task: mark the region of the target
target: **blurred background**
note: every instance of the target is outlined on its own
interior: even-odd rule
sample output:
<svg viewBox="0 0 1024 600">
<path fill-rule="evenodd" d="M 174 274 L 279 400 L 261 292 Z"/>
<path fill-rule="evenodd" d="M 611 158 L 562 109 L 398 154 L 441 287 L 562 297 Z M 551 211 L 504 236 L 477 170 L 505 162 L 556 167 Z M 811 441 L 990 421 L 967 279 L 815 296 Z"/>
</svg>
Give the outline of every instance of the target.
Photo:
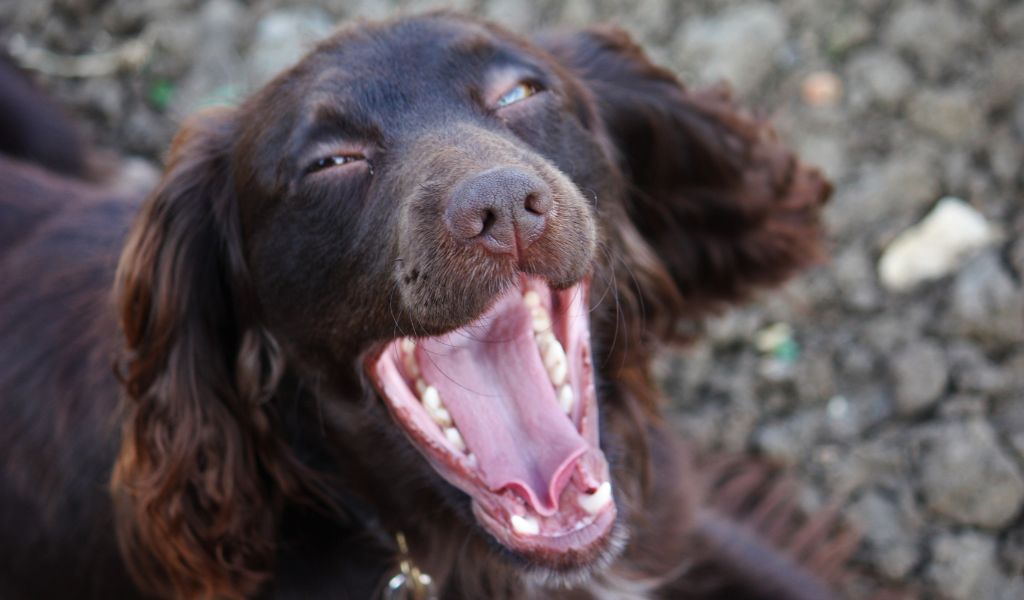
<svg viewBox="0 0 1024 600">
<path fill-rule="evenodd" d="M 832 259 L 782 290 L 710 323 L 704 340 L 687 350 L 666 353 L 657 364 L 678 427 L 702 449 L 758 452 L 795 468 L 802 478 L 800 500 L 810 509 L 838 497 L 865 537 L 856 558 L 865 572 L 853 587 L 911 582 L 922 596 L 963 600 L 1024 598 L 1024 111 L 1024 3 L 1017 0 L 784 0 L 780 2 L 621 0 L 415 2 L 407 0 L 290 2 L 283 0 L 8 0 L 0 5 L 0 44 L 79 120 L 86 138 L 143 166 L 157 166 L 181 118 L 202 106 L 235 101 L 285 67 L 341 21 L 447 6 L 486 16 L 518 32 L 614 22 L 628 29 L 656 60 L 673 68 L 692 86 L 729 79 L 745 104 L 774 120 L 781 136 L 827 173 L 837 188 L 826 214 Z"/>
</svg>

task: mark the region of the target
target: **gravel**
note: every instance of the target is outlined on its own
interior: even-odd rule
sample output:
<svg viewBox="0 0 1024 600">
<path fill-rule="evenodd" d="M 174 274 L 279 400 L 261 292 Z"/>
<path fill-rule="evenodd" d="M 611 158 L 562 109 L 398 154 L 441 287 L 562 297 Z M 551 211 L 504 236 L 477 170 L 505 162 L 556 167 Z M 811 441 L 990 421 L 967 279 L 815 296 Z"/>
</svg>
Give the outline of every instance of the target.
<svg viewBox="0 0 1024 600">
<path fill-rule="evenodd" d="M 1018 0 L 782 0 L 775 2 L 642 0 L 555 1 L 461 0 L 445 4 L 475 11 L 521 31 L 612 21 L 629 28 L 655 58 L 678 70 L 690 83 L 732 79 L 741 99 L 775 120 L 780 134 L 831 176 L 837 190 L 826 213 L 833 259 L 773 294 L 710 323 L 706 338 L 688 349 L 664 351 L 655 370 L 673 402 L 672 421 L 699 449 L 760 452 L 795 468 L 812 495 L 848 498 L 846 514 L 865 534 L 857 557 L 860 584 L 914 588 L 927 598 L 986 600 L 1024 598 L 1024 171 L 1024 6 Z M 80 118 L 86 135 L 119 153 L 155 163 L 162 157 L 181 118 L 198 107 L 236 99 L 327 32 L 338 19 L 421 10 L 441 3 L 415 0 L 286 2 L 282 0 L 107 0 L 26 0 L 0 3 L 0 43 L 9 48 L 16 42 L 62 55 L 124 53 L 105 73 L 87 78 L 40 74 L 41 82 Z M 959 199 L 1003 234 L 951 264 L 946 272 L 896 291 L 883 286 L 875 269 L 894 240 L 917 225 L 948 195 Z M 149 44 L 145 60 L 133 63 L 123 46 L 133 40 Z M 933 241 L 924 253 L 941 253 L 943 242 Z"/>
</svg>

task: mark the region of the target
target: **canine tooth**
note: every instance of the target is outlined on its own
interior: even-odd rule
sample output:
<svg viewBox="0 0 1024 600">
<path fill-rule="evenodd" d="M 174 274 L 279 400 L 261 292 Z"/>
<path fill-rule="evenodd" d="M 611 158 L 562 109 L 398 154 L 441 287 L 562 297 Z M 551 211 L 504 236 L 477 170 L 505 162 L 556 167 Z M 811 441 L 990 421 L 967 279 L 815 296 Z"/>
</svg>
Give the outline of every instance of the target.
<svg viewBox="0 0 1024 600">
<path fill-rule="evenodd" d="M 416 346 L 415 341 L 411 338 L 405 337 L 400 342 L 400 348 L 404 354 L 412 354 L 414 351 Z"/>
<path fill-rule="evenodd" d="M 523 296 L 523 301 L 525 305 L 529 308 L 540 307 L 540 296 L 534 290 L 528 290 Z"/>
<path fill-rule="evenodd" d="M 476 468 L 478 464 L 477 458 L 474 453 L 469 453 L 466 458 L 467 462 L 471 468 Z"/>
<path fill-rule="evenodd" d="M 461 452 L 465 452 L 466 448 L 465 444 L 459 431 L 453 427 L 444 428 L 444 434 L 447 440 Z"/>
<path fill-rule="evenodd" d="M 606 481 L 599 486 L 592 494 L 581 494 L 578 498 L 578 502 L 579 506 L 592 515 L 597 513 L 610 502 L 612 498 L 610 481 Z"/>
<path fill-rule="evenodd" d="M 531 318 L 533 330 L 538 333 L 549 330 L 551 327 L 551 320 L 546 310 L 539 306 L 533 308 L 531 311 Z"/>
<path fill-rule="evenodd" d="M 421 378 L 417 378 L 415 382 L 415 386 L 416 390 L 418 396 L 422 398 L 424 395 L 428 386 L 425 381 Z"/>
<path fill-rule="evenodd" d="M 513 515 L 509 518 L 514 531 L 520 534 L 527 535 L 537 535 L 539 532 L 539 523 L 532 517 L 528 516 L 524 517 L 519 515 Z"/>
<path fill-rule="evenodd" d="M 571 414 L 575 399 L 573 391 L 570 385 L 567 384 L 560 387 L 558 396 L 560 405 L 562 409 L 567 415 Z"/>
</svg>

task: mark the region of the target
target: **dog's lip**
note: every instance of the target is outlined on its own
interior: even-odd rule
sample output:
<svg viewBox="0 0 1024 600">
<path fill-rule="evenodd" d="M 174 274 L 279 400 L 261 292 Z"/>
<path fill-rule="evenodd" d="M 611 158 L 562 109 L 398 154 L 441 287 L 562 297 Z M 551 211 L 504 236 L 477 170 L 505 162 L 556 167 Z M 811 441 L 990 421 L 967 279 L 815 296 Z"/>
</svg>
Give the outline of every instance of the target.
<svg viewBox="0 0 1024 600">
<path fill-rule="evenodd" d="M 554 568 L 581 567 L 595 560 L 614 526 L 617 512 L 611 495 L 610 473 L 598 441 L 597 409 L 589 355 L 589 319 L 586 313 L 586 296 L 590 282 L 586 280 L 561 291 L 545 287 L 550 308 L 563 307 L 552 316 L 559 340 L 583 356 L 573 365 L 571 378 L 578 397 L 577 404 L 569 414 L 560 413 L 556 416 L 574 423 L 579 430 L 584 450 L 564 455 L 570 462 L 559 468 L 557 477 L 561 484 L 547 483 L 556 486 L 548 506 L 534 494 L 524 496 L 524 487 L 499 485 L 494 479 L 494 454 L 477 464 L 475 456 L 456 452 L 430 420 L 408 382 L 402 382 L 399 351 L 400 339 L 380 344 L 365 356 L 366 370 L 396 422 L 439 475 L 471 497 L 474 516 L 479 524 L 509 550 Z M 504 319 L 501 306 L 493 306 L 472 324 L 487 323 L 489 319 Z M 471 448 L 483 449 L 492 444 L 480 442 L 479 432 L 475 433 L 466 438 Z M 524 276 L 522 290 L 527 290 L 530 283 Z M 541 446 L 533 445 L 542 454 L 550 453 Z M 521 525 L 526 519 L 527 526 L 514 527 L 517 517 Z M 458 421 L 460 413 L 453 409 L 452 413 Z M 508 299 L 493 303 L 499 305 Z M 599 495 L 596 507 L 593 502 Z"/>
</svg>

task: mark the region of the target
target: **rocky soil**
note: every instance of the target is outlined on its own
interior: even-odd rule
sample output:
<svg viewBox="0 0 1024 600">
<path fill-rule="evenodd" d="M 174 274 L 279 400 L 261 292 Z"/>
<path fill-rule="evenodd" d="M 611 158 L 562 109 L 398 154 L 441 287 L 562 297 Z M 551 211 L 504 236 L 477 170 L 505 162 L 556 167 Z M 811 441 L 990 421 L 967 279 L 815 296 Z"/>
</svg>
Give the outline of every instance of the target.
<svg viewBox="0 0 1024 600">
<path fill-rule="evenodd" d="M 674 67 L 692 84 L 728 78 L 743 98 L 775 119 L 781 134 L 832 177 L 837 191 L 827 213 L 833 259 L 780 291 L 711 323 L 704 341 L 689 349 L 664 354 L 658 366 L 680 430 L 708 450 L 754 451 L 796 468 L 807 482 L 802 499 L 811 508 L 832 497 L 847 498 L 846 515 L 865 532 L 857 558 L 864 574 L 850 588 L 909 583 L 920 597 L 968 600 L 1024 598 L 1024 180 L 1024 3 L 1012 0 L 783 0 L 777 3 L 650 0 L 553 1 L 471 0 L 451 3 L 522 31 L 614 21 L 629 29 L 658 60 Z M 22 0 L 0 4 L 0 41 L 79 117 L 94 141 L 123 153 L 158 162 L 182 116 L 203 105 L 236 99 L 297 57 L 310 41 L 329 32 L 338 20 L 425 8 L 437 3 L 400 0 L 291 3 L 280 0 Z"/>
</svg>

